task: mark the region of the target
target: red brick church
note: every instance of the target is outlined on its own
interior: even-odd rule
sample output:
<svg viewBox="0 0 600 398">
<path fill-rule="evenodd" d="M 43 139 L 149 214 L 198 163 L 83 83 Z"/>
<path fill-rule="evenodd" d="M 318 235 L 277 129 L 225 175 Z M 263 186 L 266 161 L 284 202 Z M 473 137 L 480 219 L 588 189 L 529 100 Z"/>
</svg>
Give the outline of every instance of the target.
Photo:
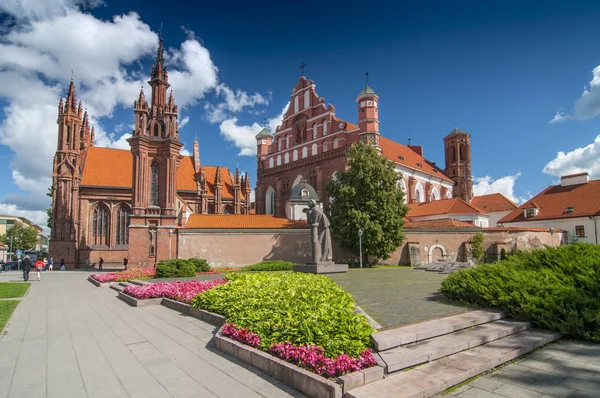
<svg viewBox="0 0 600 398">
<path fill-rule="evenodd" d="M 161 38 L 149 83 L 152 89 L 150 104 L 146 101 L 143 88 L 134 104 L 135 127 L 129 140 L 130 150 L 94 147 L 94 128 L 90 126 L 87 111 L 83 111 L 81 101 L 77 102 L 75 86 L 71 80 L 66 99 L 60 99 L 58 110 L 58 143 L 53 165 L 53 214 L 49 254 L 59 261 L 63 257 L 68 268 L 82 266 L 88 259 L 92 265 L 102 257 L 107 265 L 119 263 L 127 256 L 132 267 L 153 265 L 161 259 L 177 258 L 177 227 L 185 224 L 190 214 L 249 214 L 251 186 L 248 174 L 241 177 L 237 170 L 233 174 L 225 167 L 203 165 L 200 161 L 198 142 L 194 142 L 193 156 L 180 156 L 182 145 L 178 132 L 178 109 L 168 82 L 168 73 L 163 60 L 163 47 Z"/>
<path fill-rule="evenodd" d="M 272 214 L 283 217 L 286 213 L 286 204 L 294 187 L 304 179 L 315 189 L 319 199 L 326 209 L 330 203 L 325 190 L 328 182 L 339 171 L 347 167 L 347 152 L 351 145 L 359 140 L 372 145 L 384 156 L 394 162 L 399 176 L 398 187 L 405 192 L 405 200 L 409 205 L 454 198 L 459 198 L 468 203 L 473 199 L 471 162 L 470 135 L 456 127 L 444 138 L 445 156 L 445 170 L 424 157 L 423 147 L 409 144 L 405 146 L 382 136 L 379 127 L 379 97 L 368 84 L 356 97 L 358 125 L 353 124 L 337 117 L 335 107 L 331 104 L 326 105 L 324 98 L 317 95 L 314 82 L 302 75 L 292 91 L 290 106 L 284 114 L 283 121 L 272 136 L 266 129 L 256 135 L 258 164 L 256 198 L 256 211 L 260 214 Z"/>
</svg>

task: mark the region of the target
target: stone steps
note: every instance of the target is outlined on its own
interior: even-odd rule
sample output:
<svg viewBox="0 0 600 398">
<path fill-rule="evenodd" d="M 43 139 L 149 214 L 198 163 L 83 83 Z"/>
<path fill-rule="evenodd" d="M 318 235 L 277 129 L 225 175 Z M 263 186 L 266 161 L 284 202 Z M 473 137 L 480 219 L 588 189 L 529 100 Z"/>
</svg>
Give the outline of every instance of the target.
<svg viewBox="0 0 600 398">
<path fill-rule="evenodd" d="M 375 333 L 371 336 L 374 345 L 377 351 L 384 351 L 393 348 L 447 334 L 463 329 L 499 320 L 505 317 L 503 312 L 499 310 L 491 309 L 489 310 L 478 310 L 456 315 L 424 322 L 408 325 Z"/>
<path fill-rule="evenodd" d="M 150 283 L 144 280 L 129 280 L 130 284 L 141 286 L 148 284 Z"/>
<path fill-rule="evenodd" d="M 453 333 L 443 335 L 379 352 L 381 358 L 385 364 L 384 368 L 386 373 L 390 373 L 427 362 L 429 362 L 502 338 L 512 334 L 520 332 L 529 328 L 530 324 L 526 322 L 520 322 L 504 319 L 464 329 Z"/>
<path fill-rule="evenodd" d="M 119 292 L 123 292 L 126 286 L 132 286 L 132 284 L 128 282 L 118 282 L 120 283 L 115 283 L 111 284 L 110 288 Z"/>
<path fill-rule="evenodd" d="M 381 381 L 354 389 L 346 393 L 346 398 L 428 398 L 481 373 L 488 371 L 561 337 L 559 333 L 535 329 L 528 329 L 436 360 L 411 369 L 393 374 Z"/>
</svg>

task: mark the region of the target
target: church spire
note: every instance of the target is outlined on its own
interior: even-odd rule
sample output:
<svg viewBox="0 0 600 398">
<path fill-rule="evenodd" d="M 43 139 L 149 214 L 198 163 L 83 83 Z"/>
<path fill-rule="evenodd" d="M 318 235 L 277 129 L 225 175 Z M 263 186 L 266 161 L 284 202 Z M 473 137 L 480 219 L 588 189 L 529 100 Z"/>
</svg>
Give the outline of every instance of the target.
<svg viewBox="0 0 600 398">
<path fill-rule="evenodd" d="M 66 113 L 70 110 L 74 113 L 78 112 L 77 111 L 77 103 L 76 98 L 75 87 L 73 78 L 71 78 L 65 103 L 65 113 Z"/>
</svg>

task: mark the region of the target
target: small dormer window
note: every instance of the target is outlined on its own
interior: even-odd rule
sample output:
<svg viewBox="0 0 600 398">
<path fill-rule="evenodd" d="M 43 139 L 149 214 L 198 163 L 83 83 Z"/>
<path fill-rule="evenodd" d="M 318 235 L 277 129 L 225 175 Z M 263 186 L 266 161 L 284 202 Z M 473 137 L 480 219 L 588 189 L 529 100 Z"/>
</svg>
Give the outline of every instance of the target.
<svg viewBox="0 0 600 398">
<path fill-rule="evenodd" d="M 399 156 L 399 159 L 403 161 L 404 161 L 404 156 Z"/>
<path fill-rule="evenodd" d="M 573 212 L 574 210 L 574 206 L 569 206 L 571 207 L 567 207 L 565 211 L 565 214 L 568 214 Z"/>
<path fill-rule="evenodd" d="M 527 208 L 529 209 L 525 209 L 525 217 L 528 218 L 532 218 L 537 216 L 539 209 L 535 208 Z"/>
<path fill-rule="evenodd" d="M 417 163 L 418 168 L 419 167 L 422 167 L 422 163 L 418 162 L 420 163 Z"/>
<path fill-rule="evenodd" d="M 307 189 L 303 189 L 301 192 L 301 197 L 304 198 L 308 198 L 309 196 L 309 191 Z"/>
</svg>

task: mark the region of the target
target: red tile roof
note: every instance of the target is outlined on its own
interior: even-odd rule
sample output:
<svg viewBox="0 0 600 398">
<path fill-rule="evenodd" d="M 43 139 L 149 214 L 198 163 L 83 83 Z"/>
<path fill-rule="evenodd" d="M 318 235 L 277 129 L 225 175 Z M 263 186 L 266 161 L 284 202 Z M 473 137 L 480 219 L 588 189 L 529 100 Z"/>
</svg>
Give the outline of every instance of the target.
<svg viewBox="0 0 600 398">
<path fill-rule="evenodd" d="M 449 199 L 445 199 L 422 203 L 408 204 L 409 210 L 407 216 L 408 218 L 442 214 L 485 214 L 487 213 L 474 207 L 459 198 L 453 198 Z"/>
<path fill-rule="evenodd" d="M 309 227 L 307 221 L 293 221 L 280 217 L 275 217 L 271 215 L 230 215 L 208 214 L 192 214 L 186 224 L 186 228 L 191 229 L 305 229 Z"/>
<path fill-rule="evenodd" d="M 530 200 L 501 219 L 500 218 L 499 223 L 504 223 L 528 221 L 533 221 L 545 219 L 556 219 L 565 218 L 584 217 L 600 215 L 600 180 L 592 180 L 587 183 L 565 186 L 550 186 Z M 536 217 L 525 218 L 523 209 L 534 207 L 540 209 Z M 566 209 L 573 206 L 573 212 L 566 213 Z"/>
<path fill-rule="evenodd" d="M 475 228 L 479 229 L 480 228 L 471 223 L 449 218 L 432 220 L 415 221 L 411 221 L 403 225 L 405 229 L 438 228 L 442 229 L 445 228 L 449 228 L 464 229 L 469 228 L 471 229 Z"/>
<path fill-rule="evenodd" d="M 133 160 L 131 152 L 127 150 L 97 147 L 91 147 L 86 150 L 83 175 L 81 185 L 88 186 L 127 188 L 132 188 Z M 196 184 L 194 167 L 192 157 L 188 156 L 184 156 L 181 161 L 177 174 L 177 191 L 196 191 Z M 220 172 L 223 185 L 222 198 L 233 198 L 232 180 L 228 169 L 224 167 L 220 167 Z M 207 182 L 207 187 L 210 196 L 214 196 L 214 186 L 213 182 L 216 177 L 216 166 L 203 166 Z"/>
<path fill-rule="evenodd" d="M 512 227 L 508 226 L 510 227 L 489 227 L 483 228 L 483 231 L 493 232 L 494 231 L 516 231 L 539 232 L 549 232 L 549 228 L 524 227 Z M 555 229 L 554 231 L 555 233 L 559 233 L 566 232 L 560 229 Z"/>
<path fill-rule="evenodd" d="M 449 182 L 454 183 L 451 179 L 444 174 L 443 170 L 427 160 L 408 147 L 381 136 L 380 139 L 380 145 L 383 155 L 394 162 L 405 166 L 440 178 Z"/>
<path fill-rule="evenodd" d="M 503 195 L 499 193 L 494 193 L 492 194 L 475 196 L 470 203 L 473 206 L 486 212 L 494 212 L 514 210 L 514 209 L 518 208 L 518 205 Z"/>
</svg>

